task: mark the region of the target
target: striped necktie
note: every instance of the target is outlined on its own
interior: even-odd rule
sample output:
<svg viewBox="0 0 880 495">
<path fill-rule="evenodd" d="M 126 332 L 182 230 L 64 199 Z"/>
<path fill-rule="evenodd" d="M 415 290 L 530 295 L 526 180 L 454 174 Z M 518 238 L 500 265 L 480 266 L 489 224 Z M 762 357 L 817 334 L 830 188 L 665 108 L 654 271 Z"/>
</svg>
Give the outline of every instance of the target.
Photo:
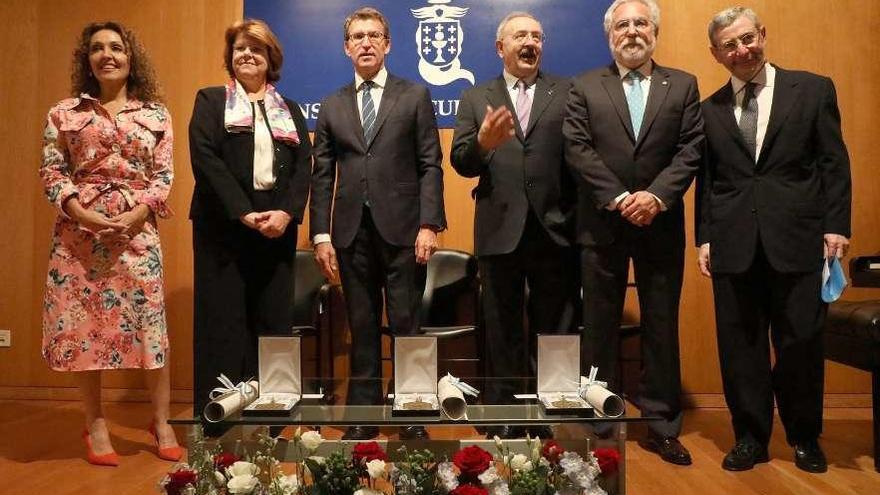
<svg viewBox="0 0 880 495">
<path fill-rule="evenodd" d="M 362 123 L 365 141 L 369 143 L 373 136 L 375 124 L 376 116 L 375 106 L 370 92 L 371 88 L 375 85 L 374 81 L 364 81 L 361 86 L 362 92 L 361 102 L 362 114 Z"/>
<path fill-rule="evenodd" d="M 626 76 L 631 82 L 631 86 L 629 91 L 626 96 L 631 118 L 634 137 L 637 141 L 644 114 L 644 95 L 641 84 L 642 74 L 638 71 L 634 70 L 629 72 Z"/>
<path fill-rule="evenodd" d="M 741 114 L 739 122 L 739 127 L 746 145 L 753 158 L 757 159 L 757 133 L 758 107 L 754 92 L 757 83 L 749 82 L 744 87 L 744 93 L 741 106 Z"/>
</svg>

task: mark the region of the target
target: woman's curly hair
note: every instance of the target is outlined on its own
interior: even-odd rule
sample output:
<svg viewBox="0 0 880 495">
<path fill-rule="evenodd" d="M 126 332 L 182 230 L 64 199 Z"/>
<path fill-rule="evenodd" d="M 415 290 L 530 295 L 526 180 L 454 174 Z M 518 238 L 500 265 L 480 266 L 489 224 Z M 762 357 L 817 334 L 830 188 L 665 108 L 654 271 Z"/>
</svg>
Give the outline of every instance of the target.
<svg viewBox="0 0 880 495">
<path fill-rule="evenodd" d="M 110 30 L 116 32 L 122 40 L 129 59 L 129 74 L 127 80 L 127 94 L 143 102 L 163 102 L 162 94 L 153 68 L 143 47 L 137 39 L 134 33 L 118 22 L 108 21 L 88 24 L 83 30 L 73 54 L 71 81 L 72 85 L 71 90 L 72 96 L 77 97 L 83 92 L 97 98 L 100 93 L 99 83 L 92 73 L 89 61 L 91 37 L 97 32 L 103 30 Z"/>
</svg>

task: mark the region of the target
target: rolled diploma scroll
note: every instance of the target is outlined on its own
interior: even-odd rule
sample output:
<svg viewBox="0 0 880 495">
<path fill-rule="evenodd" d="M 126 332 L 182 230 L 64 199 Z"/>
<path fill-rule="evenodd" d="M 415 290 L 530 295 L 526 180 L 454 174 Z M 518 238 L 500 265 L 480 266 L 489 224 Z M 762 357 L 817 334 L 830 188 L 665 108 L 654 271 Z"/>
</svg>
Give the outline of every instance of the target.
<svg viewBox="0 0 880 495">
<path fill-rule="evenodd" d="M 216 397 L 206 405 L 203 414 L 206 420 L 210 422 L 218 422 L 239 411 L 254 401 L 259 396 L 259 384 L 257 380 L 252 380 L 244 387 L 233 389 Z"/>
<path fill-rule="evenodd" d="M 438 397 L 443 411 L 451 420 L 459 420 L 464 419 L 466 415 L 467 405 L 462 390 L 452 384 L 448 375 L 440 379 L 438 383 Z"/>
<path fill-rule="evenodd" d="M 605 417 L 610 417 L 615 418 L 621 416 L 625 410 L 625 405 L 623 399 L 606 388 L 597 384 L 592 383 L 583 388 L 582 398 Z"/>
</svg>

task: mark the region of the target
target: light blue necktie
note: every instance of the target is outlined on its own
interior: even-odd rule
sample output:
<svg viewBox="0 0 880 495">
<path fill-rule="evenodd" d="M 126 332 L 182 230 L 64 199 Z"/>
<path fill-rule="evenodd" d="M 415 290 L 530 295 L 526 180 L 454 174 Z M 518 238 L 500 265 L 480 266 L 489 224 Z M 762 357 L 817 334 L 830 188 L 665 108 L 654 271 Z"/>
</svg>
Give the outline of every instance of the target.
<svg viewBox="0 0 880 495">
<path fill-rule="evenodd" d="M 642 74 L 635 70 L 628 73 L 626 76 L 631 82 L 631 86 L 626 96 L 630 114 L 635 139 L 637 140 L 639 135 L 640 129 L 644 114 L 644 96 L 641 85 Z"/>
<path fill-rule="evenodd" d="M 376 113 L 374 104 L 370 90 L 376 84 L 372 81 L 364 81 L 361 86 L 362 90 L 362 123 L 365 140 L 368 144 L 373 136 L 374 126 L 376 118 Z"/>
</svg>

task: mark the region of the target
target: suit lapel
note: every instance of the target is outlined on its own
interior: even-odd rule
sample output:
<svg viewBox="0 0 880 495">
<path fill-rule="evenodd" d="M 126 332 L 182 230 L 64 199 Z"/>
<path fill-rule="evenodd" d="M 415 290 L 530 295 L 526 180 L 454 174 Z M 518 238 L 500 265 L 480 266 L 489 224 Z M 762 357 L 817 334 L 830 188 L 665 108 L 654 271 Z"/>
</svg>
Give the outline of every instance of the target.
<svg viewBox="0 0 880 495">
<path fill-rule="evenodd" d="M 748 149 L 742 135 L 734 116 L 735 99 L 731 82 L 730 81 L 711 99 L 716 117 L 722 124 L 724 128 L 734 139 L 734 140 L 744 153 L 753 159 L 752 153 Z"/>
<path fill-rule="evenodd" d="M 524 141 L 524 137 L 516 119 L 516 112 L 507 89 L 503 76 L 497 78 L 494 82 L 487 87 L 486 97 L 490 105 L 494 110 L 502 106 L 506 106 L 514 117 L 514 128 L 517 136 L 520 141 Z"/>
<path fill-rule="evenodd" d="M 621 122 L 627 131 L 633 143 L 636 141 L 632 127 L 631 118 L 626 98 L 617 68 L 613 62 L 602 78 L 602 84 L 616 110 Z"/>
<path fill-rule="evenodd" d="M 640 135 L 636 140 L 636 147 L 643 141 L 653 122 L 657 116 L 665 100 L 670 88 L 669 76 L 668 72 L 656 64 L 654 64 L 645 112 L 642 123 L 640 127 Z"/>
<path fill-rule="evenodd" d="M 524 137 L 527 137 L 531 133 L 540 117 L 552 100 L 555 87 L 557 81 L 552 81 L 546 78 L 539 72 L 534 92 L 534 98 L 531 109 L 529 122 Z"/>
<path fill-rule="evenodd" d="M 346 113 L 347 113 L 351 121 L 351 127 L 358 136 L 358 140 L 361 144 L 364 150 L 367 148 L 367 143 L 365 142 L 363 128 L 358 108 L 358 103 L 357 99 L 358 95 L 354 81 L 343 89 L 343 98 L 345 102 Z"/>
<path fill-rule="evenodd" d="M 776 136 L 799 97 L 799 92 L 797 88 L 797 80 L 791 76 L 788 72 L 777 67 L 773 90 L 772 103 L 770 116 L 758 161 L 759 165 L 766 156 L 774 141 Z"/>
<path fill-rule="evenodd" d="M 400 92 L 398 88 L 400 81 L 389 74 L 386 81 L 386 85 L 383 91 L 375 124 L 376 128 L 370 143 L 366 143 L 368 148 L 381 131 L 383 123 L 391 112 L 399 98 Z"/>
</svg>

